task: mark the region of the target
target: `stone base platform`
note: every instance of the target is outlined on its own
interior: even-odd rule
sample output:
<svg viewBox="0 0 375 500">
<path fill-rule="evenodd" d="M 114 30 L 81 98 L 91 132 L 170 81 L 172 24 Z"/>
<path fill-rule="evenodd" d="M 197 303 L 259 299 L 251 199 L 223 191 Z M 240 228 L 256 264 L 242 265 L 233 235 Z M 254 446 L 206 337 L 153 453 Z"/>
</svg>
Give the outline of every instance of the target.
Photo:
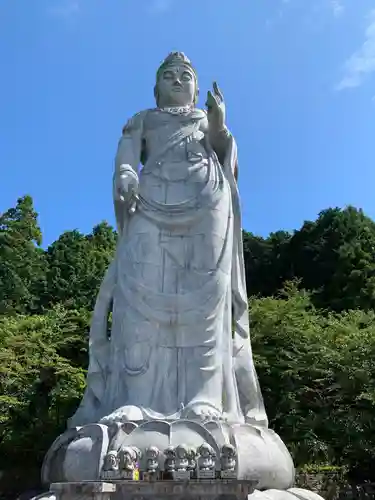
<svg viewBox="0 0 375 500">
<path fill-rule="evenodd" d="M 201 500 L 202 499 L 213 500 L 219 498 L 223 500 L 247 500 L 248 496 L 253 492 L 256 485 L 256 481 L 242 481 L 202 480 L 200 481 L 158 481 L 154 482 L 140 481 L 93 482 L 81 483 L 58 483 L 51 485 L 51 490 L 56 496 L 56 500 L 118 500 L 122 499 L 131 500 L 164 500 L 169 498 L 178 500 L 193 499 Z"/>
<path fill-rule="evenodd" d="M 239 481 L 205 480 L 203 481 L 190 481 L 186 482 L 170 481 L 147 482 L 137 481 L 124 481 L 106 482 L 58 483 L 52 484 L 50 492 L 39 496 L 36 500 L 153 500 L 165 500 L 169 498 L 179 500 L 324 500 L 320 496 L 310 491 L 297 488 L 293 488 L 286 490 L 272 490 L 260 491 L 255 489 L 256 481 Z"/>
</svg>

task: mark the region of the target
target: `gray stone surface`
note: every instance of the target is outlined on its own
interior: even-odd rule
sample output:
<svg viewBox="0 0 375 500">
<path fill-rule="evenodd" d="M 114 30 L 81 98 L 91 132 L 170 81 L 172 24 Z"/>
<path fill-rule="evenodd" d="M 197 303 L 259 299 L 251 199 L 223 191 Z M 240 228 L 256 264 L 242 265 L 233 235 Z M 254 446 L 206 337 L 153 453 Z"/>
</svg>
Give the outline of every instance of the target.
<svg viewBox="0 0 375 500">
<path fill-rule="evenodd" d="M 254 481 L 236 481 L 214 480 L 208 480 L 204 481 L 160 481 L 156 482 L 126 481 L 116 481 L 116 483 L 100 483 L 96 482 L 88 483 L 73 483 L 55 484 L 51 486 L 51 490 L 56 496 L 57 500 L 68 500 L 103 499 L 103 494 L 108 499 L 119 500 L 125 498 L 129 500 L 138 498 L 147 499 L 158 499 L 163 500 L 167 498 L 180 499 L 214 499 L 223 497 L 241 500 L 246 500 L 248 496 L 254 489 L 255 484 Z"/>
<path fill-rule="evenodd" d="M 320 500 L 322 497 L 316 493 L 315 492 L 300 488 L 292 488 L 288 489 L 288 492 L 291 493 L 300 500 Z"/>
<path fill-rule="evenodd" d="M 50 484 L 61 480 L 64 476 L 63 464 L 64 462 L 67 446 L 78 437 L 78 432 L 79 428 L 71 428 L 57 438 L 48 451 L 44 459 L 41 473 L 41 477 L 43 484 Z"/>
<path fill-rule="evenodd" d="M 55 496 L 57 500 L 111 500 L 116 490 L 116 485 L 112 483 L 100 482 L 91 481 L 93 482 L 81 483 L 77 482 L 71 483 L 55 483 L 51 485 L 51 491 Z"/>
<path fill-rule="evenodd" d="M 286 491 L 271 489 L 263 491 L 255 489 L 256 483 L 252 481 L 243 481 L 208 480 L 204 481 L 166 481 L 150 482 L 128 481 L 118 481 L 114 483 L 100 482 L 78 483 L 60 483 L 51 485 L 51 491 L 39 500 L 46 500 L 52 496 L 58 500 L 121 500 L 125 498 L 129 500 L 142 499 L 146 500 L 151 499 L 165 500 L 167 498 L 179 499 L 183 500 L 189 498 L 197 500 L 211 499 L 252 500 L 322 500 L 321 496 L 306 490 L 294 489 Z"/>
<path fill-rule="evenodd" d="M 96 424 L 90 424 L 79 429 L 76 437 L 67 445 L 64 459 L 63 460 L 63 469 L 64 479 L 68 481 L 79 481 L 83 479 L 88 480 L 95 480 L 99 478 L 103 463 L 109 447 L 109 434 L 107 426 Z"/>
<path fill-rule="evenodd" d="M 33 496 L 28 498 L 27 500 L 56 500 L 56 496 L 54 493 L 50 492 L 47 492 L 39 494 L 37 496 Z M 18 498 L 17 500 L 19 500 Z"/>
<path fill-rule="evenodd" d="M 274 489 L 270 489 L 263 491 L 256 490 L 248 496 L 248 500 L 324 500 L 321 496 L 315 493 L 310 491 L 297 488 L 291 488 L 286 491 Z"/>
</svg>

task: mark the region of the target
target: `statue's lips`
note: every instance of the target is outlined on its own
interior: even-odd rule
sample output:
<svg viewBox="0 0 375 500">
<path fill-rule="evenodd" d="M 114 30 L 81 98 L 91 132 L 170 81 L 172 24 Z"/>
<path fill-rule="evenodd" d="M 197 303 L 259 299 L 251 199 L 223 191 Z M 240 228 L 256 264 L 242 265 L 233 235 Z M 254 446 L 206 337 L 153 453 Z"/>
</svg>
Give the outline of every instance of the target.
<svg viewBox="0 0 375 500">
<path fill-rule="evenodd" d="M 172 91 L 179 92 L 180 92 L 184 89 L 181 87 L 172 87 Z"/>
</svg>

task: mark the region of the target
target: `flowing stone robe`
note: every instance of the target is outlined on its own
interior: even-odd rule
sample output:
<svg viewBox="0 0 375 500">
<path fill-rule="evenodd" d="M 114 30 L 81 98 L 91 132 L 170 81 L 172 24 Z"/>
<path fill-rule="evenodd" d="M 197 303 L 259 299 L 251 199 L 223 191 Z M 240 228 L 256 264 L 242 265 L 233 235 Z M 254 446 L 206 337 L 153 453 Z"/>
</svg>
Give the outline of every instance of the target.
<svg viewBox="0 0 375 500">
<path fill-rule="evenodd" d="M 267 427 L 267 419 L 251 352 L 242 242 L 240 203 L 234 172 L 237 161 L 236 145 L 233 136 L 226 137 L 224 157 L 221 164 L 208 139 L 208 126 L 206 112 L 196 109 L 187 115 L 175 115 L 156 109 L 138 113 L 125 126 L 117 154 L 115 182 L 121 165 L 125 165 L 131 175 L 139 175 L 139 195 L 136 211 L 130 214 L 128 204 L 114 200 L 119 239 L 116 254 L 105 276 L 99 292 L 93 316 L 90 334 L 90 361 L 85 395 L 69 426 L 80 425 L 100 420 L 104 422 L 129 420 L 220 417 L 233 422 L 248 422 Z M 112 304 L 112 330 L 108 337 L 108 314 Z M 144 165 L 138 173 L 140 161 Z"/>
</svg>

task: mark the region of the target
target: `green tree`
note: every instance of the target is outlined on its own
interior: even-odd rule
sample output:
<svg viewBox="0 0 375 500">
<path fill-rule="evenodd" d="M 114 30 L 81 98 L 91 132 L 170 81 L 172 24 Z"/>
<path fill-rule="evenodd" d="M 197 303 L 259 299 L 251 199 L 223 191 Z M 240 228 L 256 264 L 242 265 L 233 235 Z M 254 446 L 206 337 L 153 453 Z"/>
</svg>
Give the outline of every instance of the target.
<svg viewBox="0 0 375 500">
<path fill-rule="evenodd" d="M 245 267 L 247 286 L 247 291 L 249 296 L 270 296 L 276 293 L 282 287 L 285 280 L 293 278 L 293 276 L 290 271 L 288 252 L 291 235 L 284 231 L 279 231 L 271 234 L 266 238 L 259 237 L 247 232 L 243 233 Z"/>
<path fill-rule="evenodd" d="M 298 284 L 288 284 L 281 297 L 273 298 L 252 299 L 250 312 L 253 349 L 261 386 L 271 425 L 282 437 L 291 451 L 298 466 L 311 463 L 328 463 L 348 466 L 353 472 L 360 473 L 368 479 L 374 476 L 370 466 L 375 459 L 375 312 L 354 311 L 324 314 L 314 307 L 308 293 L 298 290 Z"/>
<path fill-rule="evenodd" d="M 10 468 L 21 463 L 23 467 L 40 465 L 44 455 L 55 438 L 64 431 L 67 419 L 71 416 L 83 393 L 87 360 L 89 314 L 83 311 L 68 311 L 59 307 L 43 315 L 0 317 L 0 468 Z"/>
<path fill-rule="evenodd" d="M 292 235 L 282 231 L 272 233 L 266 238 L 257 237 L 250 233 L 244 233 L 244 252 L 248 295 L 264 297 L 275 295 L 286 280 L 301 279 L 301 286 L 312 293 L 312 300 L 317 307 L 338 311 L 360 308 L 368 311 L 375 308 L 375 223 L 361 211 L 349 206 L 347 209 L 332 208 L 322 211 L 315 222 L 308 221 Z"/>
<path fill-rule="evenodd" d="M 111 226 L 104 222 L 95 227 L 92 233 L 86 236 L 76 230 L 63 233 L 48 249 L 46 254 L 48 263 L 47 280 L 47 289 L 43 299 L 44 306 L 48 308 L 59 302 L 67 307 L 76 308 L 84 307 L 88 309 L 93 308 L 98 290 L 105 271 L 113 257 L 116 244 L 116 234 Z"/>
<path fill-rule="evenodd" d="M 29 195 L 18 199 L 16 207 L 8 210 L 0 215 L 0 314 L 7 314 L 27 312 L 36 312 L 39 308 L 39 297 L 45 287 L 45 271 L 46 265 L 43 251 L 40 247 L 42 238 L 41 232 L 37 221 L 37 214 L 33 207 L 33 201 Z"/>
<path fill-rule="evenodd" d="M 295 232 L 291 239 L 288 251 L 291 271 L 293 275 L 302 279 L 302 287 L 314 292 L 314 303 L 320 307 L 337 311 L 360 308 L 367 310 L 375 308 L 375 223 L 360 210 L 349 207 L 343 210 L 336 208 L 322 211 L 315 222 L 306 222 L 300 230 Z"/>
</svg>

